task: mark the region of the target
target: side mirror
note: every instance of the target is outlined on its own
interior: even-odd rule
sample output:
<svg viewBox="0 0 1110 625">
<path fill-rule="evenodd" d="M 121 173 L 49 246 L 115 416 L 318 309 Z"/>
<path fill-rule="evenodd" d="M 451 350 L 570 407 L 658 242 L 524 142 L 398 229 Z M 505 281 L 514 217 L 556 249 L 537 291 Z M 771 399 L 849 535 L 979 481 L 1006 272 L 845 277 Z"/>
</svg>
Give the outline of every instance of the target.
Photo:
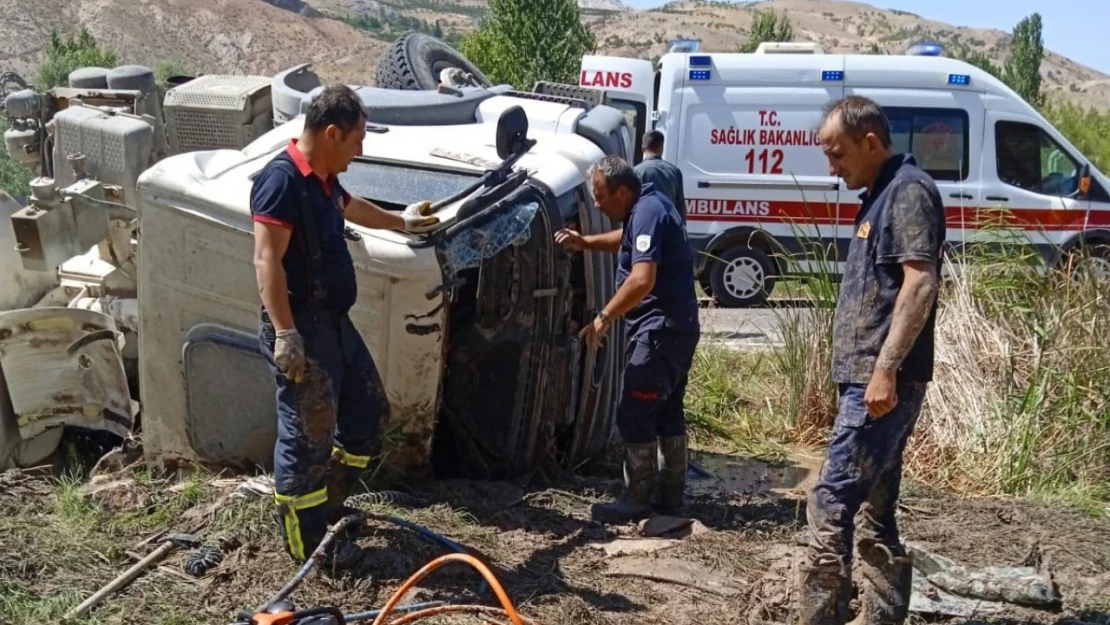
<svg viewBox="0 0 1110 625">
<path fill-rule="evenodd" d="M 496 148 L 499 158 L 504 160 L 523 152 L 530 148 L 527 137 L 528 129 L 528 118 L 522 107 L 515 105 L 503 111 L 499 118 L 496 133 Z"/>
<path fill-rule="evenodd" d="M 1091 181 L 1090 174 L 1090 165 L 1086 163 L 1081 166 L 1081 167 L 1078 173 L 1077 195 L 1079 199 L 1086 199 L 1089 193 Z"/>
</svg>

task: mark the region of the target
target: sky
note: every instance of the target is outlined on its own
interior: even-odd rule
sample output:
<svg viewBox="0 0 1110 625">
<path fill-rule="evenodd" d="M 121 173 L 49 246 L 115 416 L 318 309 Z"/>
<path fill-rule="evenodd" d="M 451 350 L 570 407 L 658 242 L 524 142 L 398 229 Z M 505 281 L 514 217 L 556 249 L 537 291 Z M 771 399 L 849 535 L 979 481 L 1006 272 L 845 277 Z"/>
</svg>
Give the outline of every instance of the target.
<svg viewBox="0 0 1110 625">
<path fill-rule="evenodd" d="M 1110 21 L 1110 4 L 1105 0 L 1069 0 L 1048 2 L 1041 0 L 860 0 L 876 7 L 909 11 L 928 19 L 949 23 L 953 25 L 981 28 L 993 28 L 1008 32 L 1023 18 L 1038 11 L 1042 19 L 1042 35 L 1045 48 L 1104 73 L 1110 74 L 1110 46 L 1104 45 L 1107 25 Z M 665 0 L 622 0 L 625 4 L 637 8 L 653 8 L 666 4 Z"/>
</svg>

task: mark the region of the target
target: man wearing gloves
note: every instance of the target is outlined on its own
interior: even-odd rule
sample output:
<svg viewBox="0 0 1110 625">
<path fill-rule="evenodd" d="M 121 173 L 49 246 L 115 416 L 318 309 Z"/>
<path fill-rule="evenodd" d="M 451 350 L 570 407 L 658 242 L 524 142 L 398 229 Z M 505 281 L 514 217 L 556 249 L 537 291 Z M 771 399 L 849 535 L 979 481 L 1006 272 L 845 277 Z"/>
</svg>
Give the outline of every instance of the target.
<svg viewBox="0 0 1110 625">
<path fill-rule="evenodd" d="M 276 378 L 278 431 L 274 460 L 275 498 L 286 548 L 295 561 L 303 562 L 321 542 L 328 524 L 340 518 L 347 493 L 370 460 L 369 456 L 389 407 L 375 362 L 347 314 L 357 297 L 355 271 L 345 238 L 345 220 L 367 228 L 420 232 L 435 226 L 439 219 L 429 215 L 430 202 L 415 203 L 398 215 L 347 193 L 336 178 L 362 150 L 368 119 L 355 93 L 343 84 L 326 87 L 307 109 L 303 133 L 261 169 L 254 182 L 250 198 L 255 234 L 254 263 L 262 303 L 259 332 L 260 345 Z M 365 553 L 352 542 L 335 541 L 326 555 L 331 568 L 358 570 L 366 563 Z"/>
<path fill-rule="evenodd" d="M 652 511 L 672 514 L 683 508 L 687 458 L 684 400 L 688 376 L 700 334 L 693 270 L 693 252 L 687 238 L 683 218 L 669 199 L 650 184 L 642 184 L 634 169 L 618 156 L 606 156 L 590 168 L 589 177 L 595 205 L 614 222 L 624 226 L 607 233 L 584 236 L 567 228 L 556 233 L 556 242 L 572 250 L 599 250 L 618 254 L 617 292 L 581 333 L 589 344 L 597 345 L 617 318 L 624 317 L 628 338 L 623 393 L 616 413 L 617 427 L 625 445 L 624 492 L 618 500 L 593 507 L 594 519 L 605 522 L 625 522 L 649 516 Z"/>
</svg>

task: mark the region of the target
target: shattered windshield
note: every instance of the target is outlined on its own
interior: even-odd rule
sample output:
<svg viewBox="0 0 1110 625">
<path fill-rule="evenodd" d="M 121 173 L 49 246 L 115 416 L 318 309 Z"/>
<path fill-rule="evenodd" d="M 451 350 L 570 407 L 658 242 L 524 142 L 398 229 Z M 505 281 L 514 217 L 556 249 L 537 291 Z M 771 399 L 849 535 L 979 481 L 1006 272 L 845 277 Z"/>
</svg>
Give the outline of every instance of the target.
<svg viewBox="0 0 1110 625">
<path fill-rule="evenodd" d="M 377 203 L 395 204 L 402 208 L 407 205 L 425 200 L 435 201 L 451 196 L 477 181 L 479 175 L 439 170 L 432 170 L 359 160 L 350 163 L 347 171 L 339 175 L 340 182 L 347 191 L 353 195 L 369 199 Z"/>
<path fill-rule="evenodd" d="M 483 260 L 491 258 L 512 244 L 527 240 L 530 234 L 532 222 L 540 206 L 536 198 L 529 192 L 519 197 L 503 210 L 483 224 L 469 228 L 450 238 L 446 243 L 443 250 L 442 263 L 446 275 L 453 276 L 462 270 L 479 266 Z"/>
</svg>

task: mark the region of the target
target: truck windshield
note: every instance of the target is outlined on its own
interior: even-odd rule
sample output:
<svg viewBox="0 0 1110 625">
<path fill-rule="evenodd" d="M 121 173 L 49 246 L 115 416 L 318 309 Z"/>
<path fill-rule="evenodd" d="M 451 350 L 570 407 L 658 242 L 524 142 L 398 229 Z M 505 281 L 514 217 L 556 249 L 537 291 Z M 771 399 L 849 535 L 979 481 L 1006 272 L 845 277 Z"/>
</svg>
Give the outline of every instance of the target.
<svg viewBox="0 0 1110 625">
<path fill-rule="evenodd" d="M 393 204 L 399 210 L 412 203 L 427 200 L 434 201 L 451 196 L 475 182 L 480 175 L 442 170 L 424 169 L 415 167 L 362 160 L 355 160 L 349 166 L 347 171 L 339 175 L 340 182 L 347 191 L 353 195 L 369 199 L 388 208 Z"/>
</svg>

